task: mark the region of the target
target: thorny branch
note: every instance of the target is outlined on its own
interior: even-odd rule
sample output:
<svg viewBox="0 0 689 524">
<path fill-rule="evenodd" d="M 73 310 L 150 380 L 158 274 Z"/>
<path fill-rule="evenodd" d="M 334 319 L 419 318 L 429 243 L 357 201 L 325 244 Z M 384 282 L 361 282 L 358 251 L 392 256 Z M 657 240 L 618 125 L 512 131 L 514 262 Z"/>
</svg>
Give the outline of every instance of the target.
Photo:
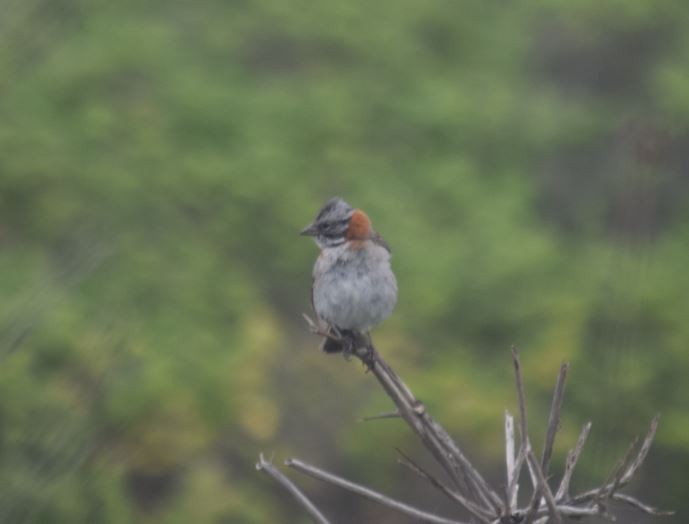
<svg viewBox="0 0 689 524">
<path fill-rule="evenodd" d="M 402 463 L 456 504 L 458 512 L 472 523 L 495 524 L 558 524 L 569 518 L 581 519 L 594 516 L 613 518 L 609 502 L 624 503 L 645 513 L 658 516 L 674 514 L 659 510 L 631 496 L 620 492 L 632 479 L 645 460 L 658 427 L 659 415 L 655 416 L 640 448 L 634 442 L 602 485 L 572 496 L 569 491 L 571 479 L 591 429 L 591 422 L 585 424 L 574 448 L 567 455 L 564 472 L 556 492 L 551 488 L 548 481 L 554 443 L 560 422 L 568 364 L 562 364 L 555 386 L 541 460 L 537 459 L 529 439 L 525 395 L 518 352 L 512 347 L 512 353 L 519 410 L 518 424 L 520 443 L 517 452 L 514 417 L 505 411 L 505 443 L 506 485 L 502 496 L 491 487 L 443 427 L 430 416 L 423 405 L 394 371 L 382 358 L 369 339 L 352 354 L 365 364 L 395 405 L 396 411 L 362 419 L 401 418 L 409 426 L 447 475 L 449 484 L 432 475 L 399 450 Z M 286 465 L 304 474 L 355 493 L 425 522 L 444 524 L 467 524 L 463 521 L 439 516 L 404 503 L 296 459 L 287 459 Z M 328 522 L 305 495 L 261 455 L 257 468 L 265 471 L 290 492 L 318 524 Z M 519 481 L 525 464 L 531 481 L 531 493 L 525 506 L 518 507 Z M 312 332 L 323 337 L 333 337 L 333 333 L 322 328 L 305 315 Z"/>
</svg>

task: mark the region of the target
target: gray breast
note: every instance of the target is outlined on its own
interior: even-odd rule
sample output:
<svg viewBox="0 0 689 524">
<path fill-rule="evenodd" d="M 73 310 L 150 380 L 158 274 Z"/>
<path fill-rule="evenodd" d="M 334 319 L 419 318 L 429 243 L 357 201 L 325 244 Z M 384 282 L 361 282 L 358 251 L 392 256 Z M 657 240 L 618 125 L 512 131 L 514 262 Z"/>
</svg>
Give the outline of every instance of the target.
<svg viewBox="0 0 689 524">
<path fill-rule="evenodd" d="M 397 294 L 397 283 L 390 267 L 389 254 L 384 248 L 367 240 L 361 249 L 353 249 L 347 245 L 323 250 L 314 269 L 314 286 L 313 295 L 314 307 L 318 316 L 329 323 L 339 328 L 367 331 L 390 315 L 396 302 Z"/>
</svg>

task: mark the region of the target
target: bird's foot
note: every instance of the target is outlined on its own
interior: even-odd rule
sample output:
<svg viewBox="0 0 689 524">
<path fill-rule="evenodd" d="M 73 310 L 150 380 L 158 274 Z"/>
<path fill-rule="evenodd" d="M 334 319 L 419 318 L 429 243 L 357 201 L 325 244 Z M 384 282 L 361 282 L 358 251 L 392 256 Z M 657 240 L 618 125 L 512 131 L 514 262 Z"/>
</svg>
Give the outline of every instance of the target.
<svg viewBox="0 0 689 524">
<path fill-rule="evenodd" d="M 340 330 L 333 326 L 327 326 L 322 333 L 323 339 L 321 347 L 322 350 L 327 353 L 338 353 L 342 351 L 344 338 Z"/>
<path fill-rule="evenodd" d="M 375 352 L 369 334 L 347 329 L 340 329 L 331 325 L 319 333 L 324 337 L 322 348 L 326 353 L 336 353 L 341 352 L 344 358 L 349 361 L 352 356 L 357 356 L 365 366 L 368 372 L 374 368 L 375 362 Z"/>
<path fill-rule="evenodd" d="M 342 330 L 340 333 L 340 345 L 343 355 L 346 360 L 350 360 L 357 350 L 357 343 L 358 341 L 355 333 L 351 331 L 347 330 Z"/>
<path fill-rule="evenodd" d="M 374 351 L 371 346 L 367 345 L 364 349 L 363 355 L 359 356 L 366 367 L 366 372 L 372 371 L 374 369 L 376 360 Z"/>
<path fill-rule="evenodd" d="M 374 349 L 370 337 L 367 333 L 360 333 L 357 337 L 357 347 L 356 351 L 357 355 L 365 366 L 366 368 L 366 372 L 371 371 L 374 367 L 376 358 Z"/>
</svg>

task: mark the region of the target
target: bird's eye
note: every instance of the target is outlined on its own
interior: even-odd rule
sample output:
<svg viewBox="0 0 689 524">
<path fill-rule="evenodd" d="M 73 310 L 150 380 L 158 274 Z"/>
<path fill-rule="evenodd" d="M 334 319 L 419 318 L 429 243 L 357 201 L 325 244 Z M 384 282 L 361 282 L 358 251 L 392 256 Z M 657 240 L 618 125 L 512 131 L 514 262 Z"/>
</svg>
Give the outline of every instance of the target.
<svg viewBox="0 0 689 524">
<path fill-rule="evenodd" d="M 322 231 L 329 233 L 330 233 L 336 232 L 340 225 L 339 222 L 327 222 L 322 224 Z"/>
</svg>

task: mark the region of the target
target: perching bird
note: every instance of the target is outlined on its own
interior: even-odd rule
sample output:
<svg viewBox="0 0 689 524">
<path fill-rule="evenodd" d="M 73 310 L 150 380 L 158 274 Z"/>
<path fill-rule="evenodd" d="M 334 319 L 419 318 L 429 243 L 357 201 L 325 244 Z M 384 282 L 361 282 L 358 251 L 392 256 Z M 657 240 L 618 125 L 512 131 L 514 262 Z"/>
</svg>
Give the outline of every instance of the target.
<svg viewBox="0 0 689 524">
<path fill-rule="evenodd" d="M 316 314 L 320 321 L 327 323 L 334 336 L 325 338 L 323 350 L 329 353 L 344 351 L 347 355 L 357 349 L 362 339 L 368 339 L 369 330 L 387 318 L 392 312 L 397 300 L 397 283 L 390 266 L 390 249 L 384 240 L 373 230 L 368 216 L 360 209 L 355 209 L 338 196 L 327 201 L 311 224 L 301 231 L 302 235 L 312 236 L 321 251 L 313 269 L 312 302 Z"/>
</svg>

